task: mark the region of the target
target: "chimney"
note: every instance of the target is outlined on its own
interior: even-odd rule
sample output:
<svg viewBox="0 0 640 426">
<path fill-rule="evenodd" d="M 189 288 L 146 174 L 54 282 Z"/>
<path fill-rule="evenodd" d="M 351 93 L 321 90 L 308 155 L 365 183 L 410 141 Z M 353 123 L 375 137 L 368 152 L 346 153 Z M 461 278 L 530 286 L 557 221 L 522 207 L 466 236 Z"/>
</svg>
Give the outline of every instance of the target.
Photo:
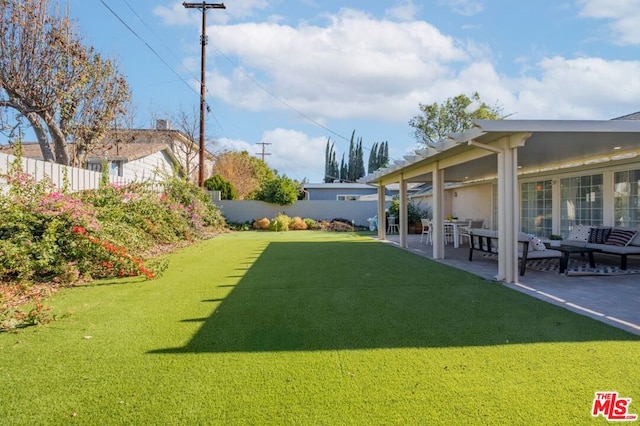
<svg viewBox="0 0 640 426">
<path fill-rule="evenodd" d="M 164 119 L 159 119 L 157 120 L 156 121 L 156 130 L 171 130 L 171 124 L 168 120 Z"/>
</svg>

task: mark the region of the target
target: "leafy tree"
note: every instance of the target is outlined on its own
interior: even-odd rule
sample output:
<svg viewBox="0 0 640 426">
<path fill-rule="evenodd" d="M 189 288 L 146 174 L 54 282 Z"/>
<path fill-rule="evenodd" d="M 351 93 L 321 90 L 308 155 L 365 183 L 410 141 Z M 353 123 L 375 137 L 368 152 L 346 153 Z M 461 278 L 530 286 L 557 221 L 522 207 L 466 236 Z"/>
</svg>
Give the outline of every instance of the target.
<svg viewBox="0 0 640 426">
<path fill-rule="evenodd" d="M 235 189 L 232 184 L 224 179 L 220 175 L 216 175 L 210 178 L 209 178 L 204 181 L 204 187 L 209 190 L 214 191 L 221 191 L 221 200 L 234 200 L 236 197 L 236 193 Z"/>
<path fill-rule="evenodd" d="M 410 126 L 414 128 L 414 135 L 417 141 L 427 147 L 432 147 L 451 133 L 463 132 L 471 128 L 474 120 L 483 119 L 501 119 L 502 108 L 490 106 L 481 100 L 478 93 L 474 92 L 470 98 L 463 94 L 448 99 L 442 104 L 419 104 L 421 115 L 414 116 L 409 122 Z"/>
<path fill-rule="evenodd" d="M 92 47 L 85 46 L 68 16 L 49 15 L 55 2 L 48 0 L 0 0 L 0 107 L 15 110 L 18 114 L 16 121 L 23 117 L 28 120 L 38 140 L 45 160 L 65 164 L 83 164 L 90 149 L 107 131 L 109 126 L 124 109 L 124 105 L 129 96 L 128 86 L 112 61 L 103 59 Z M 67 142 L 70 138 L 74 140 L 74 149 L 72 153 L 67 152 Z"/>
<path fill-rule="evenodd" d="M 298 183 L 291 179 L 285 176 L 277 176 L 264 182 L 260 190 L 256 195 L 256 199 L 270 203 L 282 205 L 289 205 L 293 204 L 298 200 L 298 196 L 302 189 Z"/>
<path fill-rule="evenodd" d="M 256 192 L 259 191 L 263 183 L 276 177 L 274 173 L 265 162 L 255 157 L 250 156 L 247 151 L 226 151 L 217 155 L 214 161 L 213 174 L 218 175 L 222 178 L 227 181 L 235 188 L 238 199 L 253 199 Z"/>
</svg>

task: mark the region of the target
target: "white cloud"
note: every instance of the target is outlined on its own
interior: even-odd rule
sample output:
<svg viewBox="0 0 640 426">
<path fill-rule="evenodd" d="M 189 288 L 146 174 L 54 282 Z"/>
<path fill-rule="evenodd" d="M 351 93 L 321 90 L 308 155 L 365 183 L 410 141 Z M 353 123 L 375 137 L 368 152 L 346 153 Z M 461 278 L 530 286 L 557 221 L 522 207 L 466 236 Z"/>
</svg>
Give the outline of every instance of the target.
<svg viewBox="0 0 640 426">
<path fill-rule="evenodd" d="M 610 26 L 616 37 L 617 43 L 635 45 L 640 43 L 640 3 L 636 0 L 579 0 L 579 5 L 581 5 L 580 16 L 590 18 L 606 19 L 610 21 Z"/>
<path fill-rule="evenodd" d="M 561 57 L 545 58 L 538 65 L 542 75 L 538 78 L 526 78 L 514 80 L 512 88 L 518 100 L 509 108 L 516 108 L 517 118 L 608 119 L 638 110 L 638 98 L 640 98 L 640 61 L 609 61 L 599 58 L 586 58 L 568 59 Z M 611 105 L 615 105 L 615 109 L 611 109 Z"/>
<path fill-rule="evenodd" d="M 271 145 L 265 145 L 265 152 L 270 155 L 265 155 L 265 161 L 271 169 L 277 169 L 280 173 L 285 172 L 289 178 L 301 181 L 302 179 L 307 178 L 312 182 L 319 182 L 323 179 L 322 172 L 324 168 L 324 153 L 327 141 L 326 137 L 313 138 L 302 132 L 295 130 L 277 128 L 264 132 L 260 141 Z M 222 138 L 216 141 L 216 153 L 225 150 L 246 151 L 251 155 L 259 157 L 258 153 L 262 151 L 261 145 L 252 144 L 245 141 Z"/>
<path fill-rule="evenodd" d="M 257 80 L 272 94 L 295 109 L 310 115 L 340 118 L 371 117 L 406 120 L 407 113 L 417 105 L 413 98 L 416 88 L 426 88 L 455 72 L 452 67 L 468 61 L 468 56 L 452 38 L 444 35 L 431 25 L 422 21 L 400 23 L 375 19 L 358 11 L 343 9 L 339 14 L 330 16 L 327 26 L 301 25 L 297 27 L 267 23 L 251 23 L 211 27 L 209 32 L 216 41 L 217 49 L 243 65 L 243 71 L 236 70 L 221 77 L 225 90 L 219 93 L 225 102 L 244 108 L 258 109 L 285 108 L 283 104 L 255 84 L 248 75 Z"/>
<path fill-rule="evenodd" d="M 269 2 L 266 0 L 233 0 L 233 6 L 223 9 L 219 9 L 207 14 L 207 21 L 213 23 L 226 23 L 233 19 L 241 19 L 253 16 L 258 11 L 264 10 L 269 8 Z M 153 13 L 157 16 L 167 25 L 186 25 L 200 23 L 202 19 L 200 9 L 186 9 L 181 1 L 172 3 L 170 6 L 159 6 L 154 8 Z"/>
<path fill-rule="evenodd" d="M 391 18 L 400 21 L 409 21 L 414 20 L 415 15 L 418 13 L 419 9 L 413 2 L 412 0 L 405 0 L 401 2 L 401 3 L 394 7 L 390 8 L 385 11 L 386 15 Z"/>
<path fill-rule="evenodd" d="M 439 5 L 448 7 L 456 13 L 466 16 L 472 16 L 478 14 L 484 10 L 484 6 L 481 1 L 473 0 L 440 0 Z"/>
</svg>

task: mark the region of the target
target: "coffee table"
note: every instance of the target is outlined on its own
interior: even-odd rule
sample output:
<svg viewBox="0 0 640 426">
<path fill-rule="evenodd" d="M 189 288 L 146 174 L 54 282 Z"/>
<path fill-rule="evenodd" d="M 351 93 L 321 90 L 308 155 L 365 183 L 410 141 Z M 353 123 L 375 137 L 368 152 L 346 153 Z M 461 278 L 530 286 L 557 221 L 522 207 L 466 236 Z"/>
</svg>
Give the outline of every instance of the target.
<svg viewBox="0 0 640 426">
<path fill-rule="evenodd" d="M 559 273 L 565 273 L 568 266 L 569 259 L 571 254 L 575 254 L 577 253 L 583 255 L 588 253 L 590 267 L 595 269 L 595 261 L 593 253 L 601 250 L 591 248 L 574 246 L 568 245 L 561 245 L 559 246 L 549 246 L 548 248 L 560 251 L 562 254 L 559 264 Z"/>
</svg>

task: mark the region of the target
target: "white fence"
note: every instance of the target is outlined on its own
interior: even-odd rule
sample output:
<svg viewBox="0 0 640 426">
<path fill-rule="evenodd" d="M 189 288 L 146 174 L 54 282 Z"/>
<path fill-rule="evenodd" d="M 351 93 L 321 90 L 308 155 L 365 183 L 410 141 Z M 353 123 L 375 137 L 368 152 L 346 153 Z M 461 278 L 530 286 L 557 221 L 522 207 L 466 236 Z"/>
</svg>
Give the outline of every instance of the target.
<svg viewBox="0 0 640 426">
<path fill-rule="evenodd" d="M 368 219 L 377 214 L 377 201 L 334 201 L 310 200 L 298 201 L 293 205 L 285 206 L 267 203 L 260 201 L 234 201 L 223 200 L 214 202 L 218 206 L 228 222 L 241 223 L 250 222 L 263 217 L 272 218 L 280 213 L 284 213 L 290 217 L 298 216 L 304 218 L 311 218 L 317 220 L 329 220 L 338 218 L 350 220 L 358 226 L 368 226 Z M 390 203 L 385 205 L 388 207 Z"/>
<path fill-rule="evenodd" d="M 65 172 L 68 185 L 67 190 L 72 192 L 81 190 L 96 189 L 100 186 L 101 173 L 84 169 L 66 166 L 58 164 L 27 158 L 22 158 L 22 171 L 30 174 L 38 181 L 49 178 L 58 189 L 62 189 L 65 184 Z M 9 154 L 0 153 L 0 175 L 6 174 L 11 168 L 12 164 L 16 161 L 17 157 Z M 121 177 L 109 175 L 110 182 L 116 184 L 123 184 L 130 183 L 132 179 L 126 179 Z M 5 180 L 0 177 L 0 189 L 5 190 L 7 185 Z"/>
</svg>

